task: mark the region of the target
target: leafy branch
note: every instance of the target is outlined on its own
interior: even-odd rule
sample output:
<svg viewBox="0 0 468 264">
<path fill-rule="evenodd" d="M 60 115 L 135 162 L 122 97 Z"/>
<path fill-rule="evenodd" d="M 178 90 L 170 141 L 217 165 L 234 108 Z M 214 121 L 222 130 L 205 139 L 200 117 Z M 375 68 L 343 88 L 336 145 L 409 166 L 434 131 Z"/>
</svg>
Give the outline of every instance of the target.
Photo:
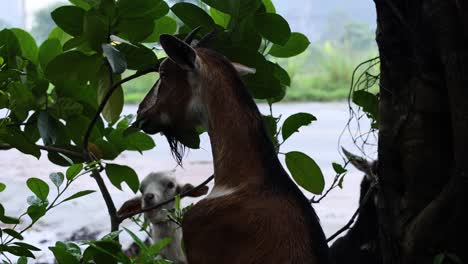
<svg viewBox="0 0 468 264">
<path fill-rule="evenodd" d="M 149 207 L 133 212 L 117 216 L 120 222 L 124 221 L 124 220 L 149 211 L 157 209 L 163 206 L 173 202 L 177 199 L 177 197 L 183 198 L 188 196 L 189 194 L 202 188 L 205 186 L 214 179 L 214 174 L 209 177 L 203 182 L 197 186 L 180 194 L 173 197 L 167 200 Z"/>
<path fill-rule="evenodd" d="M 156 67 L 152 67 L 152 68 L 138 72 L 121 80 L 111 84 L 106 94 L 102 100 L 95 114 L 86 131 L 83 142 L 83 152 L 87 162 L 94 162 L 99 160 L 89 151 L 89 141 L 91 133 L 107 103 L 111 97 L 115 90 L 123 84 L 139 77 L 155 71 Z M 118 217 L 116 208 L 112 198 L 106 185 L 101 175 L 99 170 L 93 170 L 91 175 L 95 180 L 99 188 L 107 207 L 111 223 L 111 232 L 117 231 L 121 222 Z"/>
<path fill-rule="evenodd" d="M 33 254 L 29 251 L 38 251 L 39 249 L 31 245 L 21 242 L 13 242 L 16 240 L 23 240 L 23 234 L 34 226 L 46 213 L 62 204 L 63 203 L 89 194 L 95 192 L 90 190 L 85 191 L 81 191 L 59 201 L 74 181 L 83 175 L 87 174 L 91 170 L 86 170 L 82 172 L 83 168 L 82 164 L 73 164 L 67 171 L 66 176 L 62 173 L 54 173 L 50 174 L 50 179 L 56 187 L 57 194 L 50 204 L 47 200 L 47 197 L 49 193 L 49 187 L 47 183 L 37 178 L 32 178 L 28 179 L 27 184 L 28 188 L 36 195 L 28 197 L 28 202 L 30 205 L 25 213 L 21 214 L 18 219 L 15 219 L 15 225 L 10 229 L 6 229 L 2 230 L 8 235 L 6 238 L 1 237 L 2 239 L 0 244 L 2 249 L 15 255 L 22 256 L 33 257 Z M 22 218 L 28 214 L 31 219 L 31 223 L 25 227 L 20 231 L 15 231 Z M 66 177 L 65 185 L 62 189 L 61 187 Z"/>
</svg>

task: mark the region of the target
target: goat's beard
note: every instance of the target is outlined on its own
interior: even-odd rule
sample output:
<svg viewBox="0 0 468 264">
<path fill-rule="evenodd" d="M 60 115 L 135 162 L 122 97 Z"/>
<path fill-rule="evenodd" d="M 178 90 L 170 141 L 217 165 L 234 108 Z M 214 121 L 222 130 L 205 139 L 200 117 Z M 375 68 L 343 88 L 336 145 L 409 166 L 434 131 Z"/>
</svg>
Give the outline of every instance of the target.
<svg viewBox="0 0 468 264">
<path fill-rule="evenodd" d="M 199 134 L 196 129 L 174 130 L 168 130 L 163 131 L 164 136 L 165 135 L 170 147 L 173 156 L 177 162 L 179 166 L 182 166 L 182 160 L 186 151 L 187 147 L 189 148 L 198 149 L 200 145 L 200 141 Z"/>
<path fill-rule="evenodd" d="M 176 134 L 169 131 L 167 131 L 163 133 L 165 136 L 170 147 L 170 148 L 172 155 L 176 161 L 179 166 L 182 166 L 182 161 L 185 153 L 186 147 L 184 144 L 179 141 L 177 136 Z"/>
</svg>

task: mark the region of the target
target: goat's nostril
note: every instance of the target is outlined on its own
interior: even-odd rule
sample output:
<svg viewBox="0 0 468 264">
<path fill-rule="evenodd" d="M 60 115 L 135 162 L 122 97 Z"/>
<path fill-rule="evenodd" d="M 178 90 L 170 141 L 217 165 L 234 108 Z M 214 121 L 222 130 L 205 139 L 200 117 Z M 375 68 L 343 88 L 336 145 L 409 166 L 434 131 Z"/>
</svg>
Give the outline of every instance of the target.
<svg viewBox="0 0 468 264">
<path fill-rule="evenodd" d="M 150 194 L 145 194 L 144 199 L 147 201 L 149 201 L 153 199 L 154 198 L 154 194 L 148 193 Z"/>
</svg>

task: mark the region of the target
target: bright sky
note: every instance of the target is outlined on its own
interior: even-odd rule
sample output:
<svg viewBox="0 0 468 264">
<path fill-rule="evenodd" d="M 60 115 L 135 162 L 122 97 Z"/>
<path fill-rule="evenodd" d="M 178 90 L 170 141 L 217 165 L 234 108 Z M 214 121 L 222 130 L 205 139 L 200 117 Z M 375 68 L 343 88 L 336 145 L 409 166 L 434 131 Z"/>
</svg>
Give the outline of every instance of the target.
<svg viewBox="0 0 468 264">
<path fill-rule="evenodd" d="M 26 0 L 26 5 L 27 19 L 28 17 L 27 24 L 27 28 L 31 28 L 31 26 L 33 15 L 36 11 L 44 7 L 46 7 L 55 3 L 60 2 L 68 2 L 65 0 Z"/>
</svg>

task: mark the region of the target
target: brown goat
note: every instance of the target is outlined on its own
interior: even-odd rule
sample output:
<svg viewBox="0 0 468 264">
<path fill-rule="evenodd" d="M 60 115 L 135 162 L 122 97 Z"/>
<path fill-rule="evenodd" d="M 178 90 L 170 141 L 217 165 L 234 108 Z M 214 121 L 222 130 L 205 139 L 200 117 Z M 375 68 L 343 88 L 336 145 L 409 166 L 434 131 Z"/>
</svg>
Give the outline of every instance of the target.
<svg viewBox="0 0 468 264">
<path fill-rule="evenodd" d="M 321 264 L 328 263 L 328 246 L 318 219 L 309 202 L 283 168 L 277 157 L 275 149 L 265 127 L 260 113 L 253 99 L 241 80 L 240 75 L 256 72 L 243 65 L 232 63 L 226 58 L 215 51 L 198 47 L 193 48 L 189 44 L 170 35 L 161 35 L 160 42 L 169 58 L 164 61 L 159 68 L 160 79 L 139 106 L 136 125 L 146 132 L 151 134 L 162 132 L 167 138 L 175 155 L 180 160 L 182 156 L 179 142 L 184 141 L 187 135 L 193 134 L 197 126 L 204 126 L 210 136 L 214 161 L 215 186 L 210 194 L 196 205 L 186 214 L 183 224 L 183 234 L 188 263 L 193 264 L 255 264 L 281 264 L 285 263 L 304 264 Z"/>
</svg>

